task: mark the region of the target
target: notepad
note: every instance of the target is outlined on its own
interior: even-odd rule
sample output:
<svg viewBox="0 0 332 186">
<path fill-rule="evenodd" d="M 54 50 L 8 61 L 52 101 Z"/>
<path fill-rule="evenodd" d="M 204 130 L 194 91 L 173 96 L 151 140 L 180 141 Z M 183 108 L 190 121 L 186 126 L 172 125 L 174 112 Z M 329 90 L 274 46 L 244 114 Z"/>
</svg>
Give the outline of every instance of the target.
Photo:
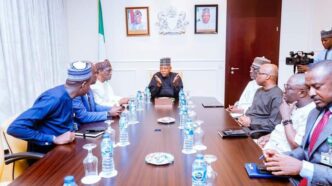
<svg viewBox="0 0 332 186">
<path fill-rule="evenodd" d="M 202 102 L 202 106 L 205 108 L 220 108 L 225 106 L 219 102 L 216 98 L 211 98 L 213 97 L 209 98 L 207 100 L 207 98 L 203 101 Z"/>
<path fill-rule="evenodd" d="M 245 163 L 245 168 L 247 173 L 250 178 L 267 178 L 284 179 L 289 177 L 286 176 L 277 176 L 267 172 L 260 172 L 257 167 L 257 164 L 255 163 Z"/>
<path fill-rule="evenodd" d="M 88 137 L 95 138 L 101 135 L 105 132 L 106 128 L 105 124 L 103 123 L 99 123 L 97 124 L 89 124 L 81 125 L 80 129 L 77 131 L 75 131 L 75 136 L 82 137 Z"/>
</svg>

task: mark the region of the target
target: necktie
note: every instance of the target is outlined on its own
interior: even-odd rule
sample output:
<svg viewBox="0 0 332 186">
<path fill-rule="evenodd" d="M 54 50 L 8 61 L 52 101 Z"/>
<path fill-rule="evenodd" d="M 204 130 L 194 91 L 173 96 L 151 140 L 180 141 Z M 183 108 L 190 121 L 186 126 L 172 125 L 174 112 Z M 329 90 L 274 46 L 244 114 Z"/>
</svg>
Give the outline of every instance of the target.
<svg viewBox="0 0 332 186">
<path fill-rule="evenodd" d="M 326 110 L 323 116 L 319 122 L 316 126 L 312 134 L 309 144 L 308 154 L 309 156 L 312 152 L 313 148 L 319 137 L 320 133 L 321 133 L 328 122 L 329 118 L 331 114 L 331 111 L 327 110 Z M 307 186 L 308 179 L 304 178 L 300 180 L 299 186 Z"/>
</svg>

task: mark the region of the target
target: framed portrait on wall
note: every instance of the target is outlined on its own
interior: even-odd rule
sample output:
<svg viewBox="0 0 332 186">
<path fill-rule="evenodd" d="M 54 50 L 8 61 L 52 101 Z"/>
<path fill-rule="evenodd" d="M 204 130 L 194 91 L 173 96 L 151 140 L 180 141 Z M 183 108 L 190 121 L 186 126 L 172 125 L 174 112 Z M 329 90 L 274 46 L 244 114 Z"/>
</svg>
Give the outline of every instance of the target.
<svg viewBox="0 0 332 186">
<path fill-rule="evenodd" d="M 205 5 L 195 5 L 195 34 L 217 34 L 218 32 L 218 5 L 216 4 L 207 4 Z"/>
<path fill-rule="evenodd" d="M 126 16 L 126 26 L 127 36 L 140 36 L 149 35 L 149 8 L 147 7 L 127 7 L 125 8 Z"/>
</svg>

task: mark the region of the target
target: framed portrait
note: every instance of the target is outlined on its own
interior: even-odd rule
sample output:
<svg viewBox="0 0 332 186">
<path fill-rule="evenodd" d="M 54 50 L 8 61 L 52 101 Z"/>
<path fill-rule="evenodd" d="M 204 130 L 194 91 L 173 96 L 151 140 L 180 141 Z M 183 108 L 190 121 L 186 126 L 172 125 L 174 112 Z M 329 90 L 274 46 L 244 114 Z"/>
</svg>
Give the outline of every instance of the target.
<svg viewBox="0 0 332 186">
<path fill-rule="evenodd" d="M 125 8 L 126 16 L 126 26 L 127 36 L 140 36 L 149 35 L 149 8 L 147 7 L 127 7 Z"/>
<path fill-rule="evenodd" d="M 218 5 L 216 4 L 208 4 L 206 5 L 195 5 L 195 34 L 217 34 L 218 32 Z"/>
</svg>

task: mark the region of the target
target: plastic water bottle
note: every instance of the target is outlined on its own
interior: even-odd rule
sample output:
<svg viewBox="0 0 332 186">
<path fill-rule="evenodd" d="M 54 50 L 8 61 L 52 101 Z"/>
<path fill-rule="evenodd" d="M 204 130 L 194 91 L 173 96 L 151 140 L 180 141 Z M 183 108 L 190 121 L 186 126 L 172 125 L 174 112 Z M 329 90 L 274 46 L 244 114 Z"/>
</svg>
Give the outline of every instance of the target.
<svg viewBox="0 0 332 186">
<path fill-rule="evenodd" d="M 114 166 L 113 149 L 113 144 L 108 133 L 103 134 L 103 138 L 101 144 L 102 165 L 102 171 L 100 174 L 101 177 L 110 178 L 108 177 L 113 177 L 117 175 L 117 171 L 116 171 Z"/>
<path fill-rule="evenodd" d="M 207 173 L 206 175 L 207 169 L 207 165 L 202 154 L 197 154 L 195 159 L 192 165 L 192 186 L 205 186 L 207 182 Z"/>
<path fill-rule="evenodd" d="M 136 98 L 137 107 L 137 111 L 142 111 L 143 109 L 143 99 L 142 92 L 141 91 L 137 91 Z"/>
<path fill-rule="evenodd" d="M 126 125 L 126 121 L 124 120 L 125 119 L 121 117 L 119 121 L 120 133 L 119 138 L 119 142 L 118 146 L 126 146 L 130 144 L 129 141 L 128 129 L 127 129 Z"/>
<path fill-rule="evenodd" d="M 77 186 L 77 185 L 75 181 L 74 176 L 68 175 L 70 176 L 66 176 L 64 179 L 64 183 L 63 186 Z"/>
<path fill-rule="evenodd" d="M 151 101 L 151 93 L 149 88 L 147 86 L 145 89 L 145 93 L 146 103 L 150 103 Z"/>
<path fill-rule="evenodd" d="M 187 154 L 191 154 L 196 153 L 196 151 L 193 147 L 194 143 L 194 132 L 191 119 L 187 119 L 186 125 L 185 126 L 184 135 L 183 146 L 182 153 Z"/>
<path fill-rule="evenodd" d="M 180 123 L 178 128 L 180 129 L 184 129 L 184 127 L 186 123 L 188 116 L 187 110 L 183 107 L 181 108 L 180 109 Z"/>
<path fill-rule="evenodd" d="M 136 108 L 135 101 L 131 99 L 129 102 L 129 119 L 128 124 L 135 124 L 140 123 L 137 121 L 137 117 Z"/>
</svg>

